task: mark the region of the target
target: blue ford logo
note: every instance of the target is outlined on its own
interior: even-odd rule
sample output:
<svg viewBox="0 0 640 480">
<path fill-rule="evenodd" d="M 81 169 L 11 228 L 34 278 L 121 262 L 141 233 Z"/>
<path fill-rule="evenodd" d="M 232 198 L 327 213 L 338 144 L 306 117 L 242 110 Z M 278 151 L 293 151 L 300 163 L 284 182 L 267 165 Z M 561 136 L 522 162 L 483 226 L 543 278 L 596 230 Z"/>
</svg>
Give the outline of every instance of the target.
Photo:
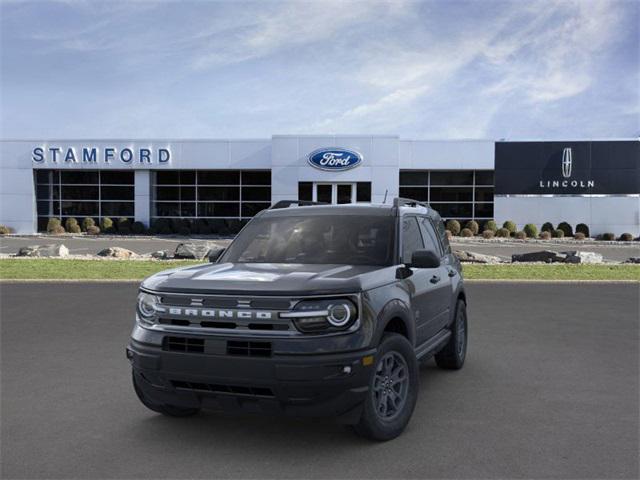
<svg viewBox="0 0 640 480">
<path fill-rule="evenodd" d="M 335 171 L 347 170 L 355 167 L 362 162 L 362 155 L 356 151 L 340 148 L 321 148 L 310 153 L 308 157 L 308 162 L 314 167 L 322 170 Z"/>
</svg>

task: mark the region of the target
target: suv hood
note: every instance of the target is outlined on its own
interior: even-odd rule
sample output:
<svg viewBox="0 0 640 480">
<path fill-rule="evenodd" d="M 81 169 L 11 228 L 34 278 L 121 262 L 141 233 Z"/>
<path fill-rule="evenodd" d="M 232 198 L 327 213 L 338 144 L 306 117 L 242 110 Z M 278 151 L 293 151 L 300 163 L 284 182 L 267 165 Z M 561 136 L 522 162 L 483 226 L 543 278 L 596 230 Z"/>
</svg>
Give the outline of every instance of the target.
<svg viewBox="0 0 640 480">
<path fill-rule="evenodd" d="M 156 291 L 188 293 L 212 293 L 246 295 L 313 295 L 343 293 L 353 293 L 375 288 L 394 281 L 396 267 L 311 264 L 224 263 L 220 264 L 207 264 L 164 271 L 147 278 L 141 287 Z"/>
</svg>

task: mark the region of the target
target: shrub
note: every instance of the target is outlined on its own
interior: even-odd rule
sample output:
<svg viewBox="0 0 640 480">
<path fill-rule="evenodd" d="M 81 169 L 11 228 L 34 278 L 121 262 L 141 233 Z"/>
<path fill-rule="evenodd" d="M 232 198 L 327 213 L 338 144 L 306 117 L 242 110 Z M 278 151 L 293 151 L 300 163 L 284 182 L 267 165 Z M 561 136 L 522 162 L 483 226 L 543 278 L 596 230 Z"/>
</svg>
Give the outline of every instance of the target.
<svg viewBox="0 0 640 480">
<path fill-rule="evenodd" d="M 527 237 L 533 238 L 537 237 L 538 233 L 538 231 L 536 225 L 534 224 L 528 223 L 530 224 L 526 224 L 523 228 L 523 230 Z"/>
<path fill-rule="evenodd" d="M 9 234 L 13 232 L 13 229 L 9 227 L 4 225 L 0 225 L 0 235 L 4 235 Z"/>
<path fill-rule="evenodd" d="M 51 218 L 48 220 L 47 227 L 47 232 L 49 233 L 64 233 L 64 230 L 60 232 L 58 227 L 62 228 L 60 219 L 56 218 Z M 54 228 L 58 230 L 58 232 L 54 232 Z"/>
<path fill-rule="evenodd" d="M 512 221 L 508 220 L 503 223 L 503 228 L 508 230 L 510 234 L 514 234 L 516 232 L 517 228 L 516 224 Z"/>
<path fill-rule="evenodd" d="M 113 233 L 115 230 L 112 219 L 109 217 L 103 217 L 100 224 L 100 228 L 101 232 L 106 233 Z"/>
<path fill-rule="evenodd" d="M 468 228 L 463 228 L 460 233 L 461 236 L 464 237 L 473 237 L 474 235 L 472 230 Z"/>
<path fill-rule="evenodd" d="M 630 242 L 628 241 L 633 241 L 633 235 L 630 233 L 622 233 L 618 239 L 619 241 Z"/>
<path fill-rule="evenodd" d="M 574 235 L 574 239 L 577 240 L 584 240 L 586 238 L 584 233 L 580 232 L 576 232 Z"/>
<path fill-rule="evenodd" d="M 95 226 L 95 222 L 93 218 L 89 217 L 87 217 L 82 220 L 82 230 L 86 232 L 87 230 L 88 232 L 88 228 L 92 226 Z"/>
<path fill-rule="evenodd" d="M 571 226 L 568 222 L 561 222 L 560 224 L 559 222 L 557 229 L 561 230 L 564 232 L 564 236 L 569 237 L 573 236 L 573 230 Z"/>
<path fill-rule="evenodd" d="M 138 235 L 146 233 L 146 229 L 145 225 L 141 222 L 139 221 L 135 221 L 131 226 L 131 230 L 134 234 Z"/>
<path fill-rule="evenodd" d="M 493 220 L 489 220 L 485 223 L 484 228 L 484 230 L 490 230 L 494 232 L 495 233 L 498 229 L 496 222 Z"/>
<path fill-rule="evenodd" d="M 94 225 L 91 225 L 87 227 L 86 232 L 87 234 L 92 235 L 96 235 L 100 234 L 100 228 Z"/>
<path fill-rule="evenodd" d="M 515 233 L 515 238 L 522 240 L 525 240 L 527 237 L 527 235 L 525 231 L 519 231 Z"/>
<path fill-rule="evenodd" d="M 155 234 L 168 235 L 172 233 L 171 224 L 167 219 L 161 218 L 155 220 L 152 224 L 152 228 Z"/>
<path fill-rule="evenodd" d="M 611 241 L 615 240 L 615 236 L 614 233 L 608 232 L 601 234 L 599 237 L 600 240 L 607 241 Z"/>
<path fill-rule="evenodd" d="M 576 230 L 575 228 L 576 233 L 580 233 L 584 234 L 585 237 L 590 237 L 590 233 L 589 228 L 586 224 L 582 223 L 580 223 L 576 225 Z"/>
<path fill-rule="evenodd" d="M 70 225 L 70 226 L 66 228 L 67 232 L 77 234 L 81 233 L 81 227 L 77 223 L 74 225 Z"/>
<path fill-rule="evenodd" d="M 551 237 L 551 233 L 548 231 L 543 231 L 539 234 L 539 238 L 542 240 L 549 240 Z"/>
<path fill-rule="evenodd" d="M 555 238 L 564 238 L 565 234 L 566 233 L 562 230 L 560 229 L 556 229 L 552 232 L 552 236 Z"/>
<path fill-rule="evenodd" d="M 473 235 L 477 235 L 479 231 L 479 225 L 476 221 L 470 220 L 465 225 L 465 229 L 467 229 L 471 231 Z"/>
<path fill-rule="evenodd" d="M 65 232 L 65 230 L 63 226 L 61 225 L 55 225 L 57 226 L 53 226 L 50 230 L 47 231 L 51 234 L 57 235 L 66 233 Z"/>
<path fill-rule="evenodd" d="M 495 236 L 495 232 L 493 230 L 487 229 L 482 232 L 482 234 L 483 238 L 488 239 L 490 239 L 494 237 Z"/>
<path fill-rule="evenodd" d="M 507 228 L 501 228 L 496 231 L 496 237 L 503 238 L 509 238 L 511 233 L 510 232 Z"/>
<path fill-rule="evenodd" d="M 70 218 L 67 218 L 64 225 L 67 231 L 71 231 L 73 226 L 78 226 L 78 222 L 76 218 L 72 217 L 68 217 Z"/>
<path fill-rule="evenodd" d="M 553 232 L 554 228 L 553 229 L 553 224 L 550 222 L 546 222 L 542 225 L 541 230 L 543 232 Z"/>
<path fill-rule="evenodd" d="M 124 217 L 122 217 L 117 220 L 117 227 L 118 233 L 123 234 L 130 234 L 131 232 L 131 223 L 129 219 Z"/>
<path fill-rule="evenodd" d="M 446 223 L 446 229 L 450 231 L 454 235 L 459 235 L 461 228 L 460 223 L 456 220 L 448 220 Z"/>
</svg>

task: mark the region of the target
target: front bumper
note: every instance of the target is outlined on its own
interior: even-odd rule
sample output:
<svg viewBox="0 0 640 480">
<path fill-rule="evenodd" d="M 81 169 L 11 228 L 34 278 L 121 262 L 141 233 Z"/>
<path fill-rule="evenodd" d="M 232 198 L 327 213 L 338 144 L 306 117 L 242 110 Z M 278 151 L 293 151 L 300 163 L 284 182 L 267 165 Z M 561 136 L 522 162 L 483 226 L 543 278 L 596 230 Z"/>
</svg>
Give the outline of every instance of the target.
<svg viewBox="0 0 640 480">
<path fill-rule="evenodd" d="M 353 423 L 359 418 L 361 406 L 367 392 L 373 365 L 364 365 L 363 358 L 376 354 L 374 349 L 355 351 L 336 354 L 279 354 L 275 351 L 270 357 L 243 357 L 219 354 L 166 351 L 161 345 L 143 343 L 132 338 L 127 349 L 127 356 L 131 362 L 137 383 L 144 395 L 155 403 L 185 407 L 299 416 L 327 416 L 336 417 L 345 423 Z M 224 340 L 216 336 L 216 341 Z"/>
</svg>

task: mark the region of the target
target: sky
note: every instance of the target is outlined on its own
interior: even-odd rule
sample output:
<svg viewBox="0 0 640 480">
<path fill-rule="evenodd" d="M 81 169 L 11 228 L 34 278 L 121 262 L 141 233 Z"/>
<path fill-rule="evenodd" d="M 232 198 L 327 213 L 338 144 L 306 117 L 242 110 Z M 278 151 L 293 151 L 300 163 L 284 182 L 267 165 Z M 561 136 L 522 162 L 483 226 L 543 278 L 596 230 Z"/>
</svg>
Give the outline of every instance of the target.
<svg viewBox="0 0 640 480">
<path fill-rule="evenodd" d="M 279 134 L 394 134 L 406 139 L 567 139 L 639 137 L 640 131 L 640 1 L 431 1 L 419 2 L 281 1 L 244 2 L 234 1 L 130 2 L 69 0 L 57 2 L 0 0 L 0 98 L 1 116 L 0 135 L 3 139 L 96 138 L 266 138 Z"/>
</svg>

